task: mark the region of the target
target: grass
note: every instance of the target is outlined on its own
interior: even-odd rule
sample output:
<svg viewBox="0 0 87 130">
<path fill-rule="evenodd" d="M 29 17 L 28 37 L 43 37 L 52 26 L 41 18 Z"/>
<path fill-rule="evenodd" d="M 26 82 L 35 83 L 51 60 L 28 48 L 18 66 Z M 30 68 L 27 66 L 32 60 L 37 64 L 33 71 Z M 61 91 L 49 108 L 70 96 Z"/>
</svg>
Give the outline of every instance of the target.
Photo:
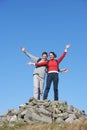
<svg viewBox="0 0 87 130">
<path fill-rule="evenodd" d="M 46 123 L 39 123 L 25 124 L 15 124 L 14 127 L 8 127 L 7 124 L 4 124 L 4 126 L 0 128 L 0 130 L 87 130 L 87 120 L 82 120 L 78 121 L 78 120 L 74 122 L 70 124 L 71 123 L 55 123 L 55 122 L 50 124 Z"/>
</svg>

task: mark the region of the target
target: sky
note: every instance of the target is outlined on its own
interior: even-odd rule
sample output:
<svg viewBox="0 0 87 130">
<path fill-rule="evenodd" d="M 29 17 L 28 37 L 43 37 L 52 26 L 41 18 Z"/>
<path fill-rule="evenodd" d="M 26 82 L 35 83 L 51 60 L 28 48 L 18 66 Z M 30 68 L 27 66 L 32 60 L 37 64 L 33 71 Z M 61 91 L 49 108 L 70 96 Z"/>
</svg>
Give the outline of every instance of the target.
<svg viewBox="0 0 87 130">
<path fill-rule="evenodd" d="M 70 48 L 66 56 L 60 64 L 60 68 L 67 68 L 69 71 L 66 73 L 59 73 L 59 82 L 58 86 L 59 92 L 59 101 L 67 101 L 68 105 L 72 105 L 78 109 L 83 110 L 87 113 L 87 57 L 86 59 L 87 53 L 87 0 L 0 0 L 0 115 L 4 114 L 10 109 L 15 109 L 20 107 L 18 106 L 28 101 L 33 95 L 33 76 L 34 66 L 27 66 L 27 62 L 32 60 L 27 57 L 20 49 L 20 47 L 25 47 L 27 51 L 34 55 L 34 56 L 41 57 L 41 53 L 44 51 L 48 52 L 53 51 L 57 54 L 57 58 L 61 56 L 65 48 L 66 44 L 70 44 Z M 53 102 L 54 91 L 53 93 L 53 84 L 51 87 L 48 97 Z M 44 87 L 45 89 L 45 84 Z"/>
</svg>

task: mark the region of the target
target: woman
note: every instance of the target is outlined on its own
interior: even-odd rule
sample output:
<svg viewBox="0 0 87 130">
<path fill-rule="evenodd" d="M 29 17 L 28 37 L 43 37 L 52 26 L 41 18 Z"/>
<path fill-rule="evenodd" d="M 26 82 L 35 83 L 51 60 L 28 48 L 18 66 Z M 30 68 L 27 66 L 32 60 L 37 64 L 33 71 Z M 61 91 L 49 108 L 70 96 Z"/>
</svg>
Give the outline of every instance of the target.
<svg viewBox="0 0 87 130">
<path fill-rule="evenodd" d="M 66 45 L 65 51 L 63 53 L 58 59 L 54 59 L 57 57 L 55 53 L 54 52 L 50 52 L 49 54 L 50 60 L 46 60 L 46 61 L 39 63 L 34 64 L 39 67 L 39 66 L 43 66 L 46 65 L 47 67 L 47 72 L 46 87 L 44 93 L 43 100 L 47 99 L 48 95 L 51 85 L 51 84 L 53 80 L 54 92 L 54 100 L 58 100 L 58 86 L 59 76 L 58 78 L 59 66 L 60 62 L 62 61 L 66 54 L 68 49 L 70 48 L 70 45 Z"/>
</svg>

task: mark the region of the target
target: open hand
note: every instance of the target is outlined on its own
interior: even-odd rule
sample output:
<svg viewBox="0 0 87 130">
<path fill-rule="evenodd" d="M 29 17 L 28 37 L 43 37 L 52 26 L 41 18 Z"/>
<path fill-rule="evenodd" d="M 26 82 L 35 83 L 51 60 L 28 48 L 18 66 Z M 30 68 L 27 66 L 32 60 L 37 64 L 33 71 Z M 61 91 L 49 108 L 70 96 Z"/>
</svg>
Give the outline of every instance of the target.
<svg viewBox="0 0 87 130">
<path fill-rule="evenodd" d="M 63 69 L 63 72 L 68 72 L 68 69 Z"/>
<path fill-rule="evenodd" d="M 25 48 L 23 47 L 20 48 L 22 52 L 25 52 Z"/>
<path fill-rule="evenodd" d="M 66 49 L 69 49 L 70 47 L 70 45 L 68 43 L 66 46 Z"/>
<path fill-rule="evenodd" d="M 29 65 L 35 65 L 35 63 L 31 62 L 26 63 Z"/>
</svg>

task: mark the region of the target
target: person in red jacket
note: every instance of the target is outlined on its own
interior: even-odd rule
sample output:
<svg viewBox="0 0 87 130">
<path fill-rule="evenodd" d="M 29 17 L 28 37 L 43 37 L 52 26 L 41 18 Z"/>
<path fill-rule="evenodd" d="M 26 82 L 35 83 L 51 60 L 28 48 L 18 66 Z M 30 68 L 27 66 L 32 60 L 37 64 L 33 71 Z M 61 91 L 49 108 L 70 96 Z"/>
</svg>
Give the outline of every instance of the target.
<svg viewBox="0 0 87 130">
<path fill-rule="evenodd" d="M 59 75 L 58 77 L 59 65 L 61 61 L 62 61 L 66 54 L 68 49 L 70 48 L 70 45 L 67 44 L 65 50 L 61 56 L 57 59 L 54 59 L 57 57 L 55 53 L 54 52 L 50 52 L 49 54 L 50 60 L 46 60 L 46 61 L 39 63 L 34 64 L 39 67 L 39 66 L 43 66 L 46 65 L 47 67 L 47 73 L 46 86 L 43 97 L 43 100 L 47 99 L 48 95 L 51 85 L 51 84 L 53 80 L 54 92 L 54 100 L 58 100 L 58 87 Z"/>
</svg>

